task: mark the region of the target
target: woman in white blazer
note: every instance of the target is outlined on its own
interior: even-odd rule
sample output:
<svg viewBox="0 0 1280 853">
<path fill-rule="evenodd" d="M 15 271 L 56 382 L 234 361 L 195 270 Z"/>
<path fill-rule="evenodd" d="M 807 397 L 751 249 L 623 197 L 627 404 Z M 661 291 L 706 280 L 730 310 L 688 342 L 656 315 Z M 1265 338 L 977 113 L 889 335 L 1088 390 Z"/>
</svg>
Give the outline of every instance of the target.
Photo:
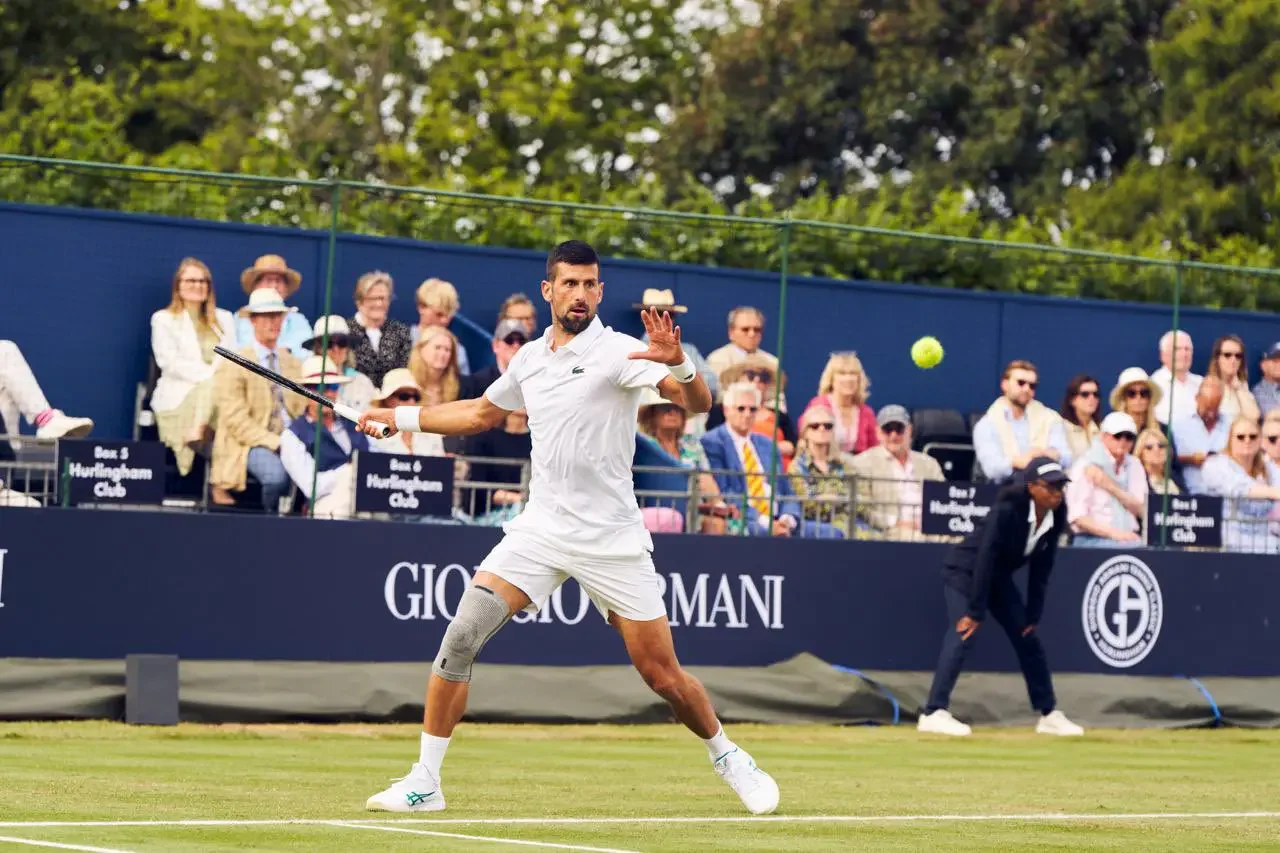
<svg viewBox="0 0 1280 853">
<path fill-rule="evenodd" d="M 216 307 L 211 273 L 204 263 L 189 256 L 181 261 L 173 278 L 170 305 L 152 314 L 151 321 L 153 355 L 160 369 L 160 375 L 150 401 L 162 442 L 173 450 L 180 474 L 185 476 L 192 467 L 196 448 L 211 439 L 215 413 L 212 376 L 214 371 L 214 345 L 234 348 L 234 319 L 230 312 Z"/>
</svg>

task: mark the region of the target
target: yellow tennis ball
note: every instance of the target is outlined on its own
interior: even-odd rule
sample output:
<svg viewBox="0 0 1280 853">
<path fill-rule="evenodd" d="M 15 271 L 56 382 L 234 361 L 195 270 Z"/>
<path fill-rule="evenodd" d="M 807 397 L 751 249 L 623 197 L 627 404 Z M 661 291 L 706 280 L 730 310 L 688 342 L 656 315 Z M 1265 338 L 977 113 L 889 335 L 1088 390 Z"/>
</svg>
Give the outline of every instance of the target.
<svg viewBox="0 0 1280 853">
<path fill-rule="evenodd" d="M 923 369 L 933 368 L 942 361 L 944 353 L 943 347 L 936 337 L 928 336 L 919 339 L 911 347 L 911 358 L 917 366 Z"/>
</svg>

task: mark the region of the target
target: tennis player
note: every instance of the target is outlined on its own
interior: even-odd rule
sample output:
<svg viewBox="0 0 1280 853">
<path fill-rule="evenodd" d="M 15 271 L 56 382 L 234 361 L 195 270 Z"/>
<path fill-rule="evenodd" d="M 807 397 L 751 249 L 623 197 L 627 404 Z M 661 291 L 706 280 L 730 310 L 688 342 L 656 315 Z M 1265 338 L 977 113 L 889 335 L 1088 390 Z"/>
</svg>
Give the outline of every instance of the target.
<svg viewBox="0 0 1280 853">
<path fill-rule="evenodd" d="M 713 398 L 682 349 L 680 333 L 668 314 L 650 310 L 641 315 L 650 344 L 603 326 L 596 313 L 603 294 L 597 253 L 583 241 L 566 241 L 550 251 L 540 293 L 550 305 L 553 321 L 540 338 L 523 346 L 500 377 L 478 398 L 424 408 L 373 409 L 360 417 L 360 428 L 370 433 L 380 423 L 396 430 L 467 436 L 499 425 L 512 410 L 526 409 L 533 438 L 528 502 L 520 515 L 505 525 L 505 536 L 480 565 L 443 637 L 428 683 L 420 755 L 409 774 L 367 800 L 367 809 L 397 812 L 437 811 L 446 808 L 440 770 L 452 735 L 465 710 L 473 663 L 487 641 L 518 611 L 536 612 L 566 579 L 573 577 L 622 639 L 631 661 L 648 686 L 670 704 L 677 718 L 704 741 L 714 768 L 753 814 L 771 813 L 780 801 L 777 783 L 728 738 L 701 683 L 678 663 L 651 553 L 653 545 L 634 496 L 631 471 L 638 407 L 643 388 L 655 386 L 662 397 L 694 413 L 708 412 Z"/>
</svg>

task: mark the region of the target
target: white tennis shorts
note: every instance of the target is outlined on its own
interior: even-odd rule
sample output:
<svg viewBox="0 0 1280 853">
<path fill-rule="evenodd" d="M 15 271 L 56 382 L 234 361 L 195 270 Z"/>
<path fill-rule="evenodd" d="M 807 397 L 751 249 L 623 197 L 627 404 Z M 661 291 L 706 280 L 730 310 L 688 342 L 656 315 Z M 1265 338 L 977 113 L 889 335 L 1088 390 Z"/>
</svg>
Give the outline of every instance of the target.
<svg viewBox="0 0 1280 853">
<path fill-rule="evenodd" d="M 569 553 L 540 538 L 517 532 L 509 532 L 485 559 L 477 570 L 492 573 L 522 590 L 532 600 L 525 612 L 536 612 L 545 606 L 552 593 L 568 578 L 575 579 L 605 619 L 613 612 L 628 620 L 649 621 L 666 615 L 659 578 L 648 551 L 625 557 L 595 557 Z"/>
</svg>

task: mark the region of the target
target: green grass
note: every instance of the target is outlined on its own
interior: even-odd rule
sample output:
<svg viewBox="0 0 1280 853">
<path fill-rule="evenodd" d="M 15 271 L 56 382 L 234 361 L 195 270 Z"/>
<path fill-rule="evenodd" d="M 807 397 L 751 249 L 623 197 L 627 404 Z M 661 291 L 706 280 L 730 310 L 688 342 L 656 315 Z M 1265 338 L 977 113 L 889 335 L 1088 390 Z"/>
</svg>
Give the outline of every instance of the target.
<svg viewBox="0 0 1280 853">
<path fill-rule="evenodd" d="M 1280 817 L 1107 820 L 1109 814 L 1280 811 L 1280 732 L 1244 730 L 1096 731 L 1081 739 L 1044 738 L 1025 731 L 983 731 L 964 741 L 920 736 L 908 728 L 733 726 L 728 732 L 780 781 L 783 816 L 1011 815 L 1053 812 L 1091 817 L 1075 821 L 894 821 L 518 824 L 434 823 L 432 819 L 699 817 L 743 817 L 742 806 L 712 771 L 702 746 L 679 726 L 462 726 L 445 763 L 446 813 L 405 818 L 363 812 L 364 799 L 407 770 L 418 749 L 414 726 L 194 726 L 143 728 L 95 722 L 0 724 L 0 824 L 0 836 L 131 851 L 284 850 L 490 851 L 539 849 L 501 843 L 328 825 L 83 827 L 13 826 L 24 821 L 261 820 L 385 821 L 378 826 L 630 851 L 765 851 L 979 849 L 1118 850 L 1274 850 L 1280 847 Z M 0 849 L 30 849 L 0 841 Z"/>
</svg>

